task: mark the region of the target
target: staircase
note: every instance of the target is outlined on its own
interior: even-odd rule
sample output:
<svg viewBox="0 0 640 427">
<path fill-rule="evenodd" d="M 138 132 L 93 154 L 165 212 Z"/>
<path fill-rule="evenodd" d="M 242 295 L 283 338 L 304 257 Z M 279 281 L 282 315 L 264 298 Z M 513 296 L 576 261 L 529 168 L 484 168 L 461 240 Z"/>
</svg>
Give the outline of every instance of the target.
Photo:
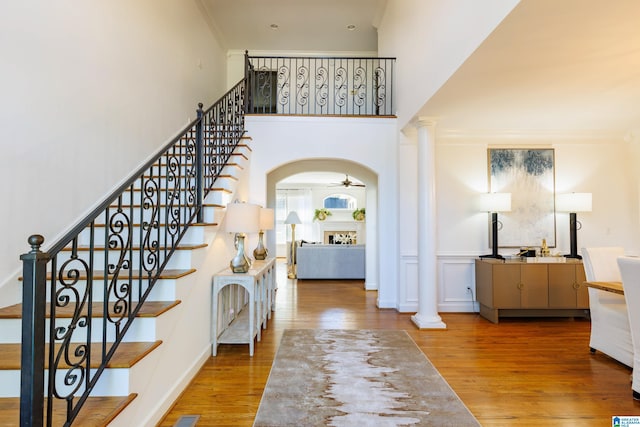
<svg viewBox="0 0 640 427">
<path fill-rule="evenodd" d="M 121 342 L 72 424 L 86 426 L 153 426 L 159 421 L 211 353 L 210 321 L 211 279 L 214 273 L 227 266 L 230 258 L 228 247 L 221 243 L 230 238 L 218 228 L 225 214 L 225 206 L 233 199 L 250 157 L 249 137 L 243 137 L 217 178 L 203 205 L 203 220 L 190 227 L 152 289 Z M 91 317 L 91 327 L 78 334 L 72 334 L 72 341 L 79 344 L 68 348 L 80 352 L 57 364 L 59 370 L 55 377 L 74 372 L 67 370 L 88 353 L 91 370 L 98 369 L 103 355 L 119 334 L 117 322 L 104 328 L 102 323 L 105 309 L 112 315 L 119 305 L 131 303 L 117 299 L 117 291 L 105 292 L 105 286 L 109 286 L 111 274 L 93 270 L 92 303 L 84 309 Z M 22 304 L 0 308 L 0 426 L 18 426 L 20 418 L 20 385 Z M 83 232 L 75 243 L 64 248 L 55 261 L 60 264 L 77 262 L 76 255 L 93 249 L 95 266 L 113 263 L 112 254 L 105 246 L 106 229 L 115 225 L 98 220 Z M 126 282 L 134 289 L 130 292 L 134 301 L 140 299 L 146 287 L 147 275 L 133 267 Z M 52 413 L 44 418 L 53 426 L 66 425 L 67 409 L 65 400 L 55 399 Z M 144 190 L 138 184 L 114 209 L 130 209 L 143 203 Z M 74 278 L 74 289 L 81 293 L 88 286 L 86 274 Z M 57 321 L 73 317 L 74 309 L 56 308 Z M 133 233 L 140 233 L 141 224 L 149 226 L 147 218 L 134 218 Z M 88 349 L 79 347 L 89 333 L 97 339 Z M 46 341 L 49 342 L 49 318 L 51 295 L 47 295 Z M 131 267 L 144 264 L 135 257 L 135 247 L 129 260 Z M 83 383 L 74 394 L 74 403 L 88 385 Z M 50 357 L 45 354 L 45 387 Z M 185 157 L 179 163 L 187 166 L 191 160 Z M 102 343 L 102 334 L 108 338 L 106 348 Z M 104 296 L 108 294 L 108 303 L 105 308 Z M 160 242 L 169 237 L 159 235 Z M 124 284 L 119 279 L 116 289 Z"/>
</svg>

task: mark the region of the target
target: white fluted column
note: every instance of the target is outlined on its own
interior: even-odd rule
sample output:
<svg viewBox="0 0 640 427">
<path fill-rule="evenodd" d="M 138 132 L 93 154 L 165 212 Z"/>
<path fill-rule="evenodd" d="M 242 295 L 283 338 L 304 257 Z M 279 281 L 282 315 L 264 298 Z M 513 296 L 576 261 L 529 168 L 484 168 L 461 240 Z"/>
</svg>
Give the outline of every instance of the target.
<svg viewBox="0 0 640 427">
<path fill-rule="evenodd" d="M 435 120 L 420 117 L 417 123 L 418 133 L 417 153 L 418 157 L 417 177 L 418 181 L 418 284 L 418 312 L 410 318 L 421 329 L 445 329 L 446 325 L 438 314 L 437 305 L 438 297 L 437 284 L 436 231 L 436 189 L 435 184 L 436 180 L 435 159 Z"/>
</svg>

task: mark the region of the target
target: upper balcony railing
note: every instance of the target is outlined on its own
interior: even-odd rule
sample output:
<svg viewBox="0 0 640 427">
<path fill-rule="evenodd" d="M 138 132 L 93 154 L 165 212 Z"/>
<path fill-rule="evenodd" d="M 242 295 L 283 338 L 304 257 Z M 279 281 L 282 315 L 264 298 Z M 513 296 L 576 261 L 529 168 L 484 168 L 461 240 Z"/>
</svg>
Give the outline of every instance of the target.
<svg viewBox="0 0 640 427">
<path fill-rule="evenodd" d="M 372 116 L 390 116 L 395 115 L 393 93 L 393 85 L 395 58 L 317 57 L 284 57 L 250 56 L 246 53 L 245 58 L 245 75 L 249 88 L 248 92 L 247 113 L 252 114 L 307 115 Z"/>
</svg>

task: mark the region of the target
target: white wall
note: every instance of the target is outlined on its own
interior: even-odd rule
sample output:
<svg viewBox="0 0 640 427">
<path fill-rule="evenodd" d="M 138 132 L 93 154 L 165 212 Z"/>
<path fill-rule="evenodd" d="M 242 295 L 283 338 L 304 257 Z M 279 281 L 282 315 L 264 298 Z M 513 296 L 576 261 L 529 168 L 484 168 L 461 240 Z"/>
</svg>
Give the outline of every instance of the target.
<svg viewBox="0 0 640 427">
<path fill-rule="evenodd" d="M 378 54 L 382 57 L 397 57 L 396 80 L 394 88 L 399 126 L 403 129 L 415 114 L 469 56 L 517 4 L 519 0 L 396 0 L 389 1 L 378 29 Z"/>
<path fill-rule="evenodd" d="M 631 251 L 638 250 L 638 223 L 634 208 L 636 198 L 634 181 L 627 176 L 629 171 L 629 145 L 622 141 L 591 141 L 568 139 L 556 140 L 543 144 L 537 139 L 538 146 L 553 148 L 555 152 L 555 175 L 556 193 L 591 192 L 593 199 L 593 212 L 579 213 L 578 218 L 583 227 L 578 233 L 578 249 L 585 246 L 620 245 Z M 474 195 L 488 190 L 487 150 L 491 144 L 486 141 L 440 141 L 437 145 L 438 167 L 437 181 L 439 198 L 438 209 L 439 226 L 438 247 L 440 254 L 447 255 L 473 254 L 478 255 L 489 250 L 487 214 L 474 211 L 473 201 Z M 552 252 L 569 253 L 569 231 L 568 214 L 557 212 L 556 217 L 557 248 L 551 248 Z M 506 147 L 527 146 L 526 142 L 511 141 Z M 506 248 L 500 252 L 512 253 L 518 250 Z"/>
<path fill-rule="evenodd" d="M 591 192 L 593 199 L 593 212 L 577 214 L 583 228 L 577 232 L 578 249 L 588 246 L 623 246 L 630 255 L 640 252 L 640 222 L 638 216 L 638 183 L 635 174 L 635 145 L 613 137 L 563 134 L 554 136 L 544 135 L 522 135 L 509 138 L 498 135 L 469 135 L 456 138 L 436 138 L 437 229 L 438 283 L 438 306 L 440 311 L 471 311 L 474 307 L 466 290 L 467 285 L 475 289 L 473 260 L 478 256 L 490 252 L 487 213 L 477 212 L 475 206 L 477 194 L 488 191 L 487 148 L 492 147 L 525 147 L 529 146 L 553 148 L 555 152 L 555 177 L 556 193 L 573 192 Z M 400 280 L 402 285 L 399 305 L 403 311 L 417 311 L 417 223 L 415 199 L 416 141 L 412 135 L 401 140 L 399 155 L 404 165 L 399 170 L 401 192 L 400 197 Z M 569 226 L 568 213 L 557 212 L 556 217 L 557 247 L 551 249 L 552 253 L 569 254 Z M 511 254 L 517 252 L 517 248 L 500 248 L 500 254 Z"/>
<path fill-rule="evenodd" d="M 32 0 L 0 2 L 0 67 L 2 74 L 0 81 L 0 121 L 2 152 L 0 159 L 0 198 L 3 208 L 0 213 L 0 234 L 4 238 L 0 250 L 0 284 L 13 283 L 20 268 L 19 255 L 28 251 L 27 236 L 38 232 L 46 237 L 45 245 L 50 244 L 149 156 L 180 131 L 195 114 L 198 101 L 210 106 L 224 91 L 226 80 L 226 59 L 203 18 L 196 0 L 114 0 L 98 2 Z M 0 303 L 15 298 L 4 293 L 0 292 Z"/>
<path fill-rule="evenodd" d="M 378 291 L 378 306 L 386 308 L 396 308 L 398 292 L 397 261 L 397 165 L 396 120 L 375 118 L 303 117 L 281 117 L 249 116 L 246 120 L 247 133 L 252 139 L 252 163 L 250 174 L 252 202 L 266 204 L 266 177 L 269 172 L 288 163 L 313 159 L 344 159 L 361 164 L 377 174 L 377 200 L 367 192 L 367 246 L 375 245 L 378 250 L 377 264 L 379 271 L 378 277 L 374 278 Z M 368 228 L 372 223 L 377 227 L 374 238 Z M 377 204 L 377 215 L 370 207 L 369 202 Z"/>
</svg>

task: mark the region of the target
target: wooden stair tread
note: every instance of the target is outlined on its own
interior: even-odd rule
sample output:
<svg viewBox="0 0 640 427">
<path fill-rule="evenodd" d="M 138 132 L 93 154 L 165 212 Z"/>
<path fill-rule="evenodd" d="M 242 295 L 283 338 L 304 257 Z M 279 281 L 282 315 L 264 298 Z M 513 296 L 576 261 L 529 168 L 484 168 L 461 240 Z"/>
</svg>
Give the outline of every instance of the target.
<svg viewBox="0 0 640 427">
<path fill-rule="evenodd" d="M 189 269 L 166 269 L 159 275 L 158 279 L 178 279 L 188 275 L 196 271 L 196 269 L 193 268 Z M 131 275 L 131 279 L 134 280 L 142 279 L 144 280 L 148 278 L 148 274 L 146 272 L 142 275 L 140 275 L 140 271 L 136 270 L 132 270 Z M 104 280 L 105 276 L 104 271 L 94 270 L 93 275 L 93 280 Z M 124 269 L 119 276 L 122 278 L 129 278 L 129 274 Z M 77 279 L 80 280 L 87 280 L 87 275 L 81 272 Z M 47 281 L 51 281 L 51 272 L 47 272 Z M 114 274 L 109 274 L 106 278 L 112 278 Z M 18 280 L 23 282 L 23 278 L 21 275 Z"/>
<path fill-rule="evenodd" d="M 209 246 L 205 243 L 199 244 L 181 244 L 174 249 L 178 250 L 195 250 Z M 78 245 L 77 248 L 78 251 L 89 251 L 91 248 L 87 245 Z M 95 245 L 93 250 L 104 250 L 106 246 L 102 245 Z M 68 246 L 64 248 L 63 247 L 62 251 L 72 251 L 72 246 Z M 134 246 L 130 249 L 138 250 L 141 248 L 138 246 Z M 116 251 L 119 249 L 110 249 Z"/>
<path fill-rule="evenodd" d="M 145 302 L 139 312 L 137 317 L 157 317 L 181 303 L 181 300 L 175 301 L 155 301 Z M 20 303 L 0 308 L 0 319 L 18 319 L 22 318 L 22 304 Z M 69 307 L 61 308 L 57 307 L 56 317 L 63 318 L 71 318 L 73 315 L 73 308 Z M 103 302 L 94 302 L 92 305 L 92 317 L 103 317 Z M 50 303 L 46 303 L 46 317 L 49 317 L 50 309 Z M 114 307 L 114 303 L 109 303 L 110 310 Z"/>
<path fill-rule="evenodd" d="M 122 342 L 106 367 L 113 369 L 120 368 L 130 368 L 161 344 L 161 339 L 154 342 Z M 14 344 L 0 344 L 0 370 L 19 370 L 21 365 L 21 344 L 18 343 Z M 100 365 L 101 360 L 102 343 L 91 343 L 91 367 L 97 369 Z M 45 345 L 45 368 L 48 369 L 48 362 L 49 346 Z M 56 351 L 62 346 L 56 345 Z M 112 343 L 108 343 L 106 347 L 110 347 Z M 63 364 L 64 367 L 70 367 Z"/>
<path fill-rule="evenodd" d="M 73 424 L 84 427 L 105 427 L 112 421 L 138 396 L 135 392 L 127 396 L 103 397 L 90 397 L 88 398 Z M 0 398 L 0 424 L 4 427 L 19 426 L 19 398 Z M 66 402 L 56 398 L 53 407 L 52 425 L 57 426 L 63 425 L 66 420 Z"/>
<path fill-rule="evenodd" d="M 166 269 L 160 274 L 159 279 L 177 279 L 183 277 L 192 273 L 196 271 L 196 269 Z M 131 278 L 136 280 L 141 279 L 145 279 L 149 276 L 145 272 L 142 276 L 138 270 L 133 270 L 131 274 Z M 99 271 L 95 270 L 93 276 L 93 280 L 101 280 L 105 279 L 104 271 Z M 78 280 L 86 280 L 87 276 L 83 272 L 79 275 Z M 128 278 L 129 274 L 125 274 L 125 270 L 123 270 L 120 276 L 123 278 Z M 50 271 L 47 275 L 47 280 L 51 280 L 51 276 Z M 113 274 L 108 275 L 109 278 L 113 277 Z M 24 279 L 20 276 L 19 279 L 21 281 Z"/>
</svg>

